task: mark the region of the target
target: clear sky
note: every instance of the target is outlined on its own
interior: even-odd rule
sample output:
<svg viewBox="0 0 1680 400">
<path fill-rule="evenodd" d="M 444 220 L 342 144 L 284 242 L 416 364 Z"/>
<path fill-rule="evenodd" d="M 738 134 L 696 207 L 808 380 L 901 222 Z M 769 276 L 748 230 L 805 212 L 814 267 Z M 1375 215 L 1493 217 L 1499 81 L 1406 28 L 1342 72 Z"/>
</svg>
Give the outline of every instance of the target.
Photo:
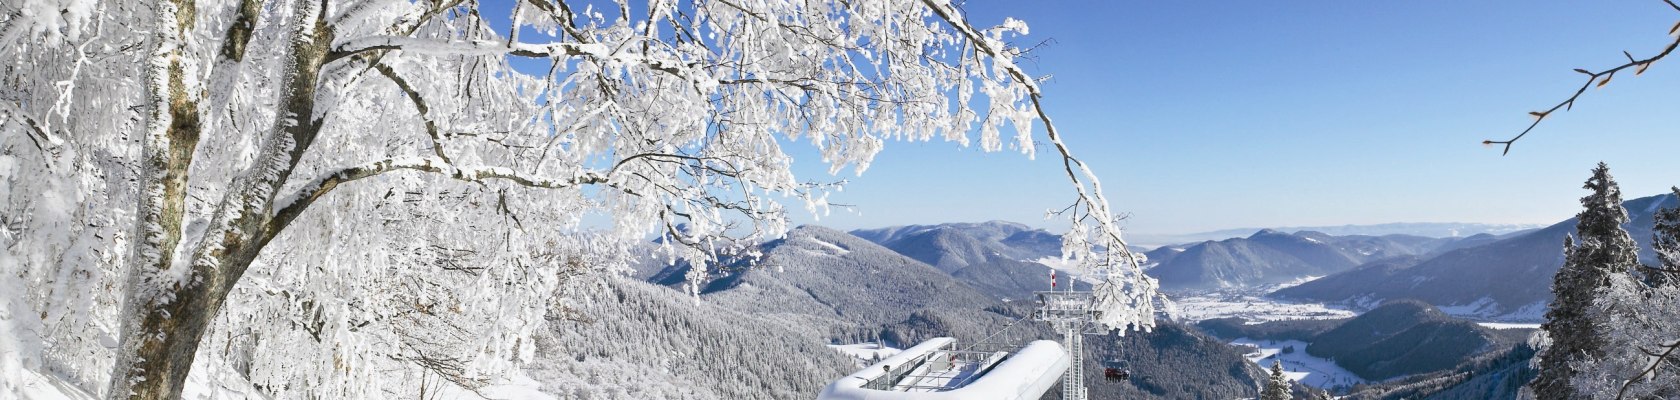
<svg viewBox="0 0 1680 400">
<path fill-rule="evenodd" d="M 1101 177 L 1115 208 L 1131 215 L 1126 225 L 1136 232 L 1177 233 L 1248 227 L 1424 222 L 1549 223 L 1570 217 L 1579 208 L 1580 187 L 1597 161 L 1607 161 L 1629 198 L 1660 194 L 1680 181 L 1680 56 L 1654 65 L 1642 76 L 1619 76 L 1605 88 L 1590 90 L 1571 112 L 1553 115 L 1505 156 L 1478 143 L 1515 135 L 1531 121 L 1527 111 L 1544 109 L 1564 99 L 1585 79 L 1571 68 L 1599 69 L 1619 64 L 1624 49 L 1643 59 L 1671 41 L 1666 32 L 1680 16 L 1661 1 L 1101 1 L 1088 0 L 972 1 L 965 6 L 973 23 L 990 26 L 1009 16 L 1027 21 L 1032 31 L 1020 44 L 1051 40 L 1026 66 L 1035 73 L 1054 77 L 1044 85 L 1048 110 L 1077 152 Z M 1071 191 L 1049 153 L 1032 162 L 1015 152 L 987 153 L 942 142 L 889 144 L 870 169 L 833 199 L 858 205 L 858 214 L 837 212 L 815 223 L 842 228 L 1003 219 L 1054 228 L 1059 224 L 1043 219 L 1044 211 L 1071 203 Z M 798 171 L 814 179 L 828 176 L 809 161 Z"/>
</svg>

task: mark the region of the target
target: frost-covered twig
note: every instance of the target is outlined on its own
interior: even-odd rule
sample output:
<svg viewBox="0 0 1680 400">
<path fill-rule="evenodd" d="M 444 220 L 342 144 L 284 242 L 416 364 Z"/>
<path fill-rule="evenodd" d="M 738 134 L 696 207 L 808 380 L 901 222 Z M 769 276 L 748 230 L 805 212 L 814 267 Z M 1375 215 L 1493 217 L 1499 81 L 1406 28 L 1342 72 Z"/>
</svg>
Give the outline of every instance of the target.
<svg viewBox="0 0 1680 400">
<path fill-rule="evenodd" d="M 1653 357 L 1646 367 L 1641 370 L 1640 373 L 1624 381 L 1619 390 L 1616 398 L 1619 400 L 1623 398 L 1632 384 L 1646 378 L 1657 370 L 1665 361 L 1670 356 L 1675 354 L 1677 350 L 1680 350 L 1680 339 L 1675 339 L 1666 344 L 1660 346 L 1660 353 L 1648 351 L 1646 353 Z"/>
<path fill-rule="evenodd" d="M 1629 68 L 1635 68 L 1635 76 L 1641 74 L 1655 62 L 1664 58 L 1673 52 L 1680 44 L 1680 21 L 1669 30 L 1669 34 L 1675 36 L 1675 41 L 1669 44 L 1654 56 L 1643 59 L 1636 59 L 1627 51 L 1622 52 L 1629 62 L 1614 67 L 1596 72 L 1578 68 L 1573 71 L 1586 75 L 1585 82 L 1571 95 L 1559 103 L 1544 111 L 1532 111 L 1528 114 L 1534 117 L 1534 121 L 1516 136 L 1506 140 L 1484 140 L 1483 145 L 1503 145 L 1502 155 L 1508 154 L 1513 144 L 1528 134 L 1548 116 L 1560 109 L 1567 111 L 1571 109 L 1573 105 L 1585 92 L 1595 84 L 1600 87 L 1607 85 L 1616 73 Z M 1680 11 L 1680 7 L 1672 0 L 1662 0 L 1677 11 Z"/>
<path fill-rule="evenodd" d="M 486 56 L 509 55 L 543 58 L 561 56 L 603 55 L 610 50 L 604 45 L 583 43 L 553 43 L 545 44 L 513 43 L 491 40 L 437 40 L 398 36 L 377 35 L 349 39 L 335 46 L 326 60 L 328 63 L 365 52 L 397 50 L 418 54 L 464 56 Z"/>
<path fill-rule="evenodd" d="M 436 123 L 430 114 L 430 108 L 422 95 L 405 79 L 398 74 L 388 65 L 382 62 L 373 62 L 373 68 L 396 84 L 415 107 L 419 117 L 424 123 L 426 132 L 430 139 L 431 147 L 435 156 L 447 164 L 453 163 L 443 150 L 442 138 Z"/>
</svg>

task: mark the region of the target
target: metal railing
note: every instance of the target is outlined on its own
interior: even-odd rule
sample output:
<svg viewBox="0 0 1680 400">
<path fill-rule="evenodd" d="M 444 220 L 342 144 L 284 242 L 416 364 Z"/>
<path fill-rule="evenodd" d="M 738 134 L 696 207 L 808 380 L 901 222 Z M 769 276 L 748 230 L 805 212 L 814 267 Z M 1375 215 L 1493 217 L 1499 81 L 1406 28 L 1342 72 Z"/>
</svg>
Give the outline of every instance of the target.
<svg viewBox="0 0 1680 400">
<path fill-rule="evenodd" d="M 887 369 L 885 373 L 863 384 L 862 388 L 885 391 L 943 391 L 959 388 L 974 380 L 1008 357 L 1008 352 L 998 351 L 994 352 L 978 351 L 948 350 L 949 345 L 913 358 L 897 366 Z M 952 371 L 958 371 L 956 375 L 952 377 Z"/>
</svg>

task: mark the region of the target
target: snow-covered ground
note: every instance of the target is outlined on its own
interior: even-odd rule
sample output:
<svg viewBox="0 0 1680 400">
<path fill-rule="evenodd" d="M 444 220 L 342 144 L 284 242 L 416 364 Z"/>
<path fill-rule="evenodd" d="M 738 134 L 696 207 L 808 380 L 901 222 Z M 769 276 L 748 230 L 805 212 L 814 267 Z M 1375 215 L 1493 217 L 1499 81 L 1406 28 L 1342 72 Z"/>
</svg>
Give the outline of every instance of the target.
<svg viewBox="0 0 1680 400">
<path fill-rule="evenodd" d="M 860 367 L 869 365 L 877 361 L 899 353 L 903 349 L 889 347 L 876 343 L 859 343 L 857 344 L 835 345 L 829 345 L 829 347 L 841 352 L 856 359 Z"/>
<path fill-rule="evenodd" d="M 99 398 L 87 393 L 71 385 L 56 377 L 43 375 L 34 370 L 22 369 L 16 387 L 17 393 L 7 393 L 0 389 L 0 398 L 7 398 L 11 395 L 15 395 L 22 399 L 41 400 L 95 400 Z"/>
<path fill-rule="evenodd" d="M 1319 303 L 1302 303 L 1281 301 L 1264 297 L 1265 290 L 1245 290 L 1229 289 L 1212 291 L 1169 293 L 1168 296 L 1174 304 L 1175 313 L 1172 318 L 1182 321 L 1198 321 L 1217 318 L 1238 317 L 1251 324 L 1279 320 L 1306 319 L 1332 319 L 1354 317 L 1357 313 L 1341 307 Z"/>
<path fill-rule="evenodd" d="M 1248 353 L 1244 357 L 1268 370 L 1275 360 L 1280 360 L 1286 376 L 1290 379 L 1314 387 L 1325 388 L 1339 386 L 1351 386 L 1355 384 L 1370 382 L 1342 368 L 1330 360 L 1311 356 L 1305 350 L 1309 343 L 1295 340 L 1282 341 L 1258 340 L 1243 338 L 1230 342 L 1234 345 L 1247 345 L 1257 347 L 1258 351 Z M 1293 346 L 1294 352 L 1284 354 L 1282 349 Z"/>
<path fill-rule="evenodd" d="M 1529 323 L 1543 321 L 1547 303 L 1543 301 L 1526 305 L 1510 312 L 1500 313 L 1501 306 L 1491 298 L 1485 296 L 1469 304 L 1441 306 L 1437 307 L 1443 312 L 1456 317 L 1474 320 L 1504 322 Z"/>
<path fill-rule="evenodd" d="M 1539 323 L 1510 323 L 1488 322 L 1477 322 L 1481 326 L 1493 329 L 1538 329 L 1541 324 Z"/>
<path fill-rule="evenodd" d="M 230 369 L 219 368 L 215 371 L 203 371 L 207 368 L 193 368 L 182 394 L 182 399 L 197 400 L 259 400 L 272 398 L 256 388 Z M 56 376 L 24 368 L 19 370 L 21 376 L 14 394 L 0 389 L 0 399 L 18 398 L 24 400 L 95 400 L 100 398 Z M 554 396 L 543 393 L 538 389 L 541 384 L 517 371 L 508 381 L 484 387 L 475 392 L 464 388 L 452 386 L 440 391 L 436 399 L 531 400 L 557 400 Z"/>
</svg>

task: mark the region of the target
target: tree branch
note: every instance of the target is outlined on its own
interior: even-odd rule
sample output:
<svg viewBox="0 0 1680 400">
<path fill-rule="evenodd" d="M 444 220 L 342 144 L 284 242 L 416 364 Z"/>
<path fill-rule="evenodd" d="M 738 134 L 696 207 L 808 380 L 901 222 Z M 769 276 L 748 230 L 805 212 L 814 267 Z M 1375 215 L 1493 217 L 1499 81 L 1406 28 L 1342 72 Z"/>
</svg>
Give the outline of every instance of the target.
<svg viewBox="0 0 1680 400">
<path fill-rule="evenodd" d="M 1674 355 L 1678 348 L 1680 350 L 1680 340 L 1674 340 L 1667 344 L 1660 346 L 1663 350 L 1660 354 L 1651 354 L 1657 357 L 1646 367 L 1642 369 L 1640 373 L 1630 378 L 1623 383 L 1618 392 L 1617 399 L 1619 400 L 1625 397 L 1629 388 L 1633 383 L 1646 378 L 1657 370 L 1669 356 Z"/>
<path fill-rule="evenodd" d="M 1635 68 L 1635 76 L 1641 74 L 1653 63 L 1671 54 L 1680 44 L 1680 36 L 1676 36 L 1675 40 L 1654 56 L 1644 59 L 1635 59 L 1629 52 L 1623 51 L 1629 62 L 1608 69 L 1594 72 L 1578 68 L 1573 71 L 1587 75 L 1585 82 L 1571 95 L 1545 111 L 1532 111 L 1528 114 L 1534 117 L 1534 121 L 1526 128 L 1514 137 L 1510 139 L 1497 141 L 1493 140 L 1484 140 L 1483 145 L 1503 145 L 1502 155 L 1507 155 L 1514 143 L 1527 135 L 1547 117 L 1560 109 L 1567 111 L 1571 109 L 1573 105 L 1585 92 L 1589 88 L 1594 86 L 1595 82 L 1598 87 L 1602 87 L 1608 84 L 1617 72 L 1630 68 Z M 1679 12 L 1680 7 L 1672 0 L 1662 0 Z M 1680 23 L 1668 32 L 1673 35 L 1680 30 Z"/>
<path fill-rule="evenodd" d="M 1035 80 L 1016 64 L 1009 60 L 1010 54 L 1005 54 L 1003 50 L 993 46 L 994 42 L 966 23 L 950 5 L 937 0 L 923 0 L 924 4 L 976 46 L 976 50 L 991 56 L 993 61 L 1001 64 L 1013 80 L 1027 88 L 1032 106 L 1039 120 L 1043 122 L 1049 139 L 1062 158 L 1065 173 L 1074 184 L 1080 201 L 1086 203 L 1089 211 L 1096 215 L 1106 235 L 1118 245 L 1108 250 L 1121 252 L 1130 267 L 1141 270 L 1120 236 L 1118 227 L 1113 226 L 1114 221 L 1103 196 L 1100 183 L 1085 163 L 1073 156 L 1043 106 L 1040 91 Z M 1080 176 L 1090 179 L 1091 188 L 1088 192 Z"/>
<path fill-rule="evenodd" d="M 458 40 L 443 41 L 397 36 L 380 35 L 360 37 L 347 40 L 334 48 L 326 58 L 327 63 L 366 52 L 377 51 L 399 50 L 420 54 L 445 55 L 469 55 L 492 56 L 510 55 L 523 57 L 544 58 L 559 56 L 576 56 L 605 54 L 608 49 L 603 45 L 580 43 L 551 43 L 545 44 L 513 43 L 485 40 L 462 41 Z"/>
<path fill-rule="evenodd" d="M 319 178 L 305 185 L 295 194 L 276 204 L 274 217 L 266 229 L 270 235 L 277 234 L 315 201 L 324 196 L 340 185 L 398 170 L 414 170 L 434 173 L 453 179 L 468 182 L 506 181 L 517 185 L 536 188 L 558 189 L 590 184 L 600 184 L 608 181 L 607 176 L 593 172 L 582 173 L 569 179 L 544 178 L 517 172 L 507 168 L 493 167 L 458 167 L 442 159 L 433 157 L 389 159 L 343 169 Z"/>
<path fill-rule="evenodd" d="M 255 23 L 259 17 L 261 10 L 261 0 L 241 0 L 235 19 L 228 30 L 220 53 L 223 58 L 236 62 L 243 61 L 247 45 L 252 35 Z"/>
<path fill-rule="evenodd" d="M 434 154 L 445 163 L 449 164 L 453 162 L 445 153 L 441 143 L 442 138 L 435 122 L 429 115 L 430 108 L 422 96 L 408 82 L 400 76 L 388 65 L 382 62 L 374 62 L 373 68 L 396 84 L 405 94 L 416 108 L 420 118 L 424 123 L 426 131 L 431 140 L 432 149 Z"/>
<path fill-rule="evenodd" d="M 63 144 L 62 140 L 48 131 L 40 125 L 37 121 L 25 114 L 19 109 L 8 102 L 0 102 L 0 107 L 4 107 L 0 112 L 4 112 L 4 115 L 0 115 L 0 121 L 14 117 L 24 126 L 28 128 L 25 132 L 25 136 L 29 138 L 34 144 L 36 148 L 44 153 L 49 152 L 48 144 L 54 149 Z M 47 145 L 42 144 L 43 139 Z"/>
</svg>

